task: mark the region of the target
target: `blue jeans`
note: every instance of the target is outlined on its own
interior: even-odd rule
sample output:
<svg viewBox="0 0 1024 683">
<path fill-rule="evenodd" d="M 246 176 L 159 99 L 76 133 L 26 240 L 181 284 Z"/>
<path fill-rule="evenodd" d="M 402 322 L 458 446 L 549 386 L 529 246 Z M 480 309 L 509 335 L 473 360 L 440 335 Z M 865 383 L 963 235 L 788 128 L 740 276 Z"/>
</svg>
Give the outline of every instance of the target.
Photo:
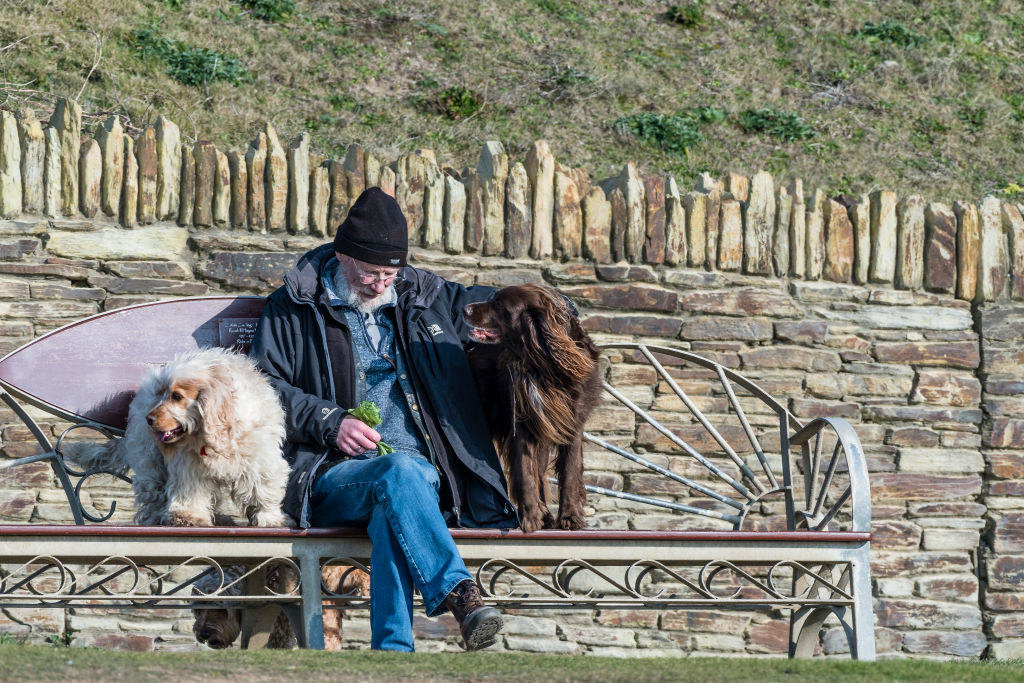
<svg viewBox="0 0 1024 683">
<path fill-rule="evenodd" d="M 316 526 L 366 525 L 371 544 L 371 645 L 373 649 L 414 651 L 412 586 L 421 592 L 428 617 L 446 612 L 445 599 L 458 583 L 471 578 L 452 538 L 439 508 L 439 472 L 429 461 L 397 452 L 379 457 L 358 457 L 335 464 L 314 482 L 311 497 L 311 521 Z"/>
</svg>

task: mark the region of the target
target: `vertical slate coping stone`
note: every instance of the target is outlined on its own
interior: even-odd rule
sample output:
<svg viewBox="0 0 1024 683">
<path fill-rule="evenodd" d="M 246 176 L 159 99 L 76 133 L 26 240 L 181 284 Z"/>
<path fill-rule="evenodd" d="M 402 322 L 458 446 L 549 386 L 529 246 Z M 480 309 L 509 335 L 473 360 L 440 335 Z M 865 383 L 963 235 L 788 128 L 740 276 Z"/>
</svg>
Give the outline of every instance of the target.
<svg viewBox="0 0 1024 683">
<path fill-rule="evenodd" d="M 1006 288 L 1008 263 L 1008 251 L 1006 235 L 1003 230 L 1003 226 L 1001 201 L 997 197 L 989 196 L 983 199 L 979 206 L 979 223 L 980 241 L 978 273 L 979 281 L 975 301 L 994 301 L 1002 297 Z"/>
<path fill-rule="evenodd" d="M 136 155 L 139 167 L 139 184 L 138 217 L 140 223 L 146 225 L 154 223 L 156 219 L 156 196 L 157 174 L 156 138 L 154 126 L 147 126 L 140 134 L 136 142 Z"/>
<path fill-rule="evenodd" d="M 944 204 L 930 203 L 925 208 L 924 286 L 929 291 L 953 295 L 956 285 L 957 270 L 956 261 L 956 218 L 950 208 Z"/>
<path fill-rule="evenodd" d="M 897 267 L 895 276 L 895 287 L 902 289 L 919 289 L 923 282 L 924 215 L 925 202 L 922 196 L 912 195 L 901 200 L 897 207 Z"/>
<path fill-rule="evenodd" d="M 4 110 L 0 112 L 0 217 L 7 218 L 12 218 L 22 214 L 23 206 L 21 164 L 21 148 L 17 120 L 12 112 Z"/>
<path fill-rule="evenodd" d="M 206 141 L 197 141 L 193 148 L 193 157 L 195 165 L 195 179 L 194 206 L 192 220 L 193 224 L 199 227 L 211 227 L 213 223 L 213 202 L 217 161 L 215 148 L 212 142 Z"/>
<path fill-rule="evenodd" d="M 379 167 L 374 174 L 372 182 L 370 180 L 370 172 L 367 168 L 367 156 L 365 151 L 360 145 L 353 143 L 347 148 L 343 166 L 347 183 L 347 199 L 343 209 L 337 221 L 338 226 L 343 221 L 350 206 L 367 187 L 376 184 Z M 332 213 L 332 226 L 337 214 Z M 332 207 L 332 212 L 336 211 Z"/>
<path fill-rule="evenodd" d="M 265 169 L 266 211 L 266 228 L 268 232 L 280 232 L 285 231 L 288 189 L 288 170 L 286 156 L 276 131 L 268 121 L 264 126 L 264 132 L 267 143 L 267 152 Z"/>
<path fill-rule="evenodd" d="M 100 204 L 102 173 L 102 155 L 99 144 L 92 137 L 87 137 L 82 140 L 79 164 L 79 178 L 80 206 L 82 214 L 88 218 L 92 218 L 99 212 Z"/>
<path fill-rule="evenodd" d="M 620 187 L 612 187 L 607 194 L 611 209 L 610 246 L 612 262 L 623 261 L 627 259 L 625 236 L 628 221 L 625 195 Z"/>
<path fill-rule="evenodd" d="M 872 246 L 871 267 L 869 271 L 869 281 L 875 283 L 892 283 L 895 275 L 897 230 L 896 207 L 896 195 L 892 191 L 878 190 L 870 194 L 871 208 L 871 238 Z"/>
<path fill-rule="evenodd" d="M 247 150 L 245 158 L 248 178 L 247 207 L 247 221 L 249 230 L 253 232 L 266 232 L 266 164 L 268 144 L 266 135 L 263 131 L 259 131 Z"/>
<path fill-rule="evenodd" d="M 1009 240 L 1009 250 L 1010 280 L 1009 285 L 1011 298 L 1015 300 L 1024 299 L 1024 217 L 1018 207 L 1005 202 L 1002 207 L 1003 225 Z"/>
<path fill-rule="evenodd" d="M 42 213 L 44 205 L 45 138 L 41 124 L 30 109 L 21 108 L 18 113 L 18 130 L 21 158 L 20 162 L 23 194 L 23 210 L 28 213 Z"/>
<path fill-rule="evenodd" d="M 309 224 L 309 199 L 310 195 L 309 172 L 310 137 L 308 133 L 303 132 L 292 141 L 287 152 L 288 182 L 288 199 L 287 210 L 289 231 L 295 234 L 303 234 L 308 232 Z"/>
<path fill-rule="evenodd" d="M 61 193 L 61 213 L 66 216 L 74 216 L 78 209 L 78 164 L 80 151 L 81 107 L 77 102 L 63 98 L 58 101 L 49 124 L 57 130 L 60 139 Z"/>
<path fill-rule="evenodd" d="M 533 237 L 532 224 L 533 215 L 532 206 L 532 191 L 527 171 L 524 164 L 517 162 L 511 166 L 506 184 L 505 225 L 505 255 L 510 258 L 525 258 L 529 253 Z"/>
<path fill-rule="evenodd" d="M 101 205 L 103 213 L 110 216 L 117 216 L 120 208 L 124 169 L 124 156 L 123 129 L 119 119 L 116 115 L 110 117 L 97 127 L 96 140 L 100 147 L 102 158 Z"/>
<path fill-rule="evenodd" d="M 702 261 L 710 268 L 714 268 L 718 258 L 718 249 L 720 230 L 720 209 L 722 197 L 723 185 L 706 173 L 701 173 L 698 177 L 696 190 L 707 196 L 704 208 L 704 219 L 701 224 L 705 239 L 704 254 L 703 258 L 688 256 L 688 263 L 691 257 L 696 261 Z M 692 239 L 688 244 L 693 245 Z M 688 217 L 688 226 L 691 224 Z"/>
<path fill-rule="evenodd" d="M 379 180 L 381 172 L 381 162 L 373 153 L 364 150 L 363 154 L 365 174 L 364 188 L 367 188 L 379 185 Z M 350 186 L 350 197 L 353 196 Z M 356 200 L 352 199 L 353 203 Z"/>
<path fill-rule="evenodd" d="M 416 152 L 422 157 L 424 162 L 422 167 L 424 187 L 423 194 L 423 213 L 422 244 L 429 248 L 436 248 L 441 245 L 443 238 L 445 183 L 443 174 L 437 164 L 432 150 L 423 150 Z"/>
<path fill-rule="evenodd" d="M 854 231 L 846 207 L 838 201 L 826 198 L 824 206 L 824 222 L 825 260 L 823 274 L 825 279 L 836 282 L 851 282 L 854 260 Z"/>
<path fill-rule="evenodd" d="M 248 168 L 244 157 L 238 150 L 232 150 L 228 152 L 227 158 L 231 180 L 230 198 L 231 202 L 230 214 L 232 227 L 236 229 L 246 229 L 248 225 L 247 215 L 248 203 L 247 197 L 248 187 Z"/>
<path fill-rule="evenodd" d="M 658 175 L 649 175 L 644 177 L 644 189 L 646 208 L 646 230 L 643 259 L 646 263 L 659 264 L 665 261 L 666 241 L 665 177 Z"/>
<path fill-rule="evenodd" d="M 791 182 L 790 193 L 793 199 L 793 204 L 789 229 L 790 237 L 790 276 L 803 278 L 806 273 L 807 248 L 806 243 L 806 208 L 803 184 L 802 179 L 796 178 Z"/>
<path fill-rule="evenodd" d="M 157 159 L 158 168 L 156 194 L 156 214 L 160 220 L 174 219 L 179 212 L 181 164 L 182 160 L 180 134 L 178 126 L 165 116 L 160 114 L 155 124 Z"/>
<path fill-rule="evenodd" d="M 772 262 L 774 274 L 778 277 L 785 277 L 788 273 L 790 257 L 789 230 L 793 206 L 793 199 L 788 190 L 785 186 L 781 185 L 777 187 L 775 196 L 776 206 L 775 220 L 772 235 Z"/>
<path fill-rule="evenodd" d="M 341 161 L 329 160 L 326 163 L 330 193 L 327 222 L 329 233 L 333 234 L 344 219 L 347 214 L 350 202 L 348 191 L 348 176 Z"/>
<path fill-rule="evenodd" d="M 309 221 L 311 234 L 322 237 L 328 235 L 328 220 L 330 205 L 331 188 L 327 163 L 316 159 L 317 163 L 312 167 L 310 175 L 310 198 Z"/>
<path fill-rule="evenodd" d="M 819 280 L 823 274 L 825 251 L 824 230 L 824 209 L 826 198 L 822 189 L 816 188 L 813 193 L 810 203 L 806 208 L 806 264 L 805 277 L 809 280 Z"/>
<path fill-rule="evenodd" d="M 743 269 L 745 273 L 767 275 L 772 274 L 772 260 L 771 243 L 776 211 L 773 180 L 771 174 L 760 170 L 752 177 L 744 214 L 744 230 Z"/>
<path fill-rule="evenodd" d="M 63 184 L 62 179 L 61 149 L 60 131 L 51 125 L 44 130 L 46 148 L 45 156 L 43 212 L 48 216 L 55 217 L 61 215 L 62 205 L 61 193 Z"/>
<path fill-rule="evenodd" d="M 197 171 L 196 156 L 193 148 L 183 145 L 181 149 L 182 158 L 180 178 L 178 223 L 182 226 L 188 226 L 193 223 L 196 195 L 196 175 Z"/>
<path fill-rule="evenodd" d="M 742 219 L 742 207 L 740 202 L 728 195 L 723 195 L 720 208 L 719 233 L 718 269 L 725 271 L 739 271 L 742 265 L 743 236 Z"/>
<path fill-rule="evenodd" d="M 467 198 L 465 185 L 457 178 L 444 173 L 445 193 L 443 215 L 443 247 L 446 252 L 454 254 L 462 253 L 465 242 L 465 231 Z"/>
<path fill-rule="evenodd" d="M 611 248 L 611 225 L 612 207 L 601 187 L 593 187 L 583 200 L 582 207 L 584 226 L 584 234 L 583 243 L 584 257 L 600 264 L 610 263 L 612 259 Z"/>
<path fill-rule="evenodd" d="M 868 195 L 862 194 L 846 206 L 854 231 L 855 257 L 854 261 L 853 278 L 855 283 L 863 285 L 869 283 L 869 278 L 871 259 L 871 203 Z"/>
<path fill-rule="evenodd" d="M 580 257 L 582 242 L 582 216 L 579 192 L 570 170 L 557 163 L 555 172 L 554 187 L 554 256 L 564 261 Z"/>
<path fill-rule="evenodd" d="M 215 150 L 216 162 L 214 181 L 213 206 L 213 220 L 215 225 L 227 225 L 230 220 L 231 194 L 231 173 L 227 155 L 219 150 Z"/>
<path fill-rule="evenodd" d="M 509 166 L 508 156 L 500 142 L 488 141 L 484 145 L 479 158 L 476 173 L 481 192 L 483 219 L 483 230 L 482 253 L 486 255 L 498 255 L 504 250 L 504 192 Z"/>
<path fill-rule="evenodd" d="M 665 251 L 664 264 L 671 266 L 686 265 L 687 251 L 686 208 L 685 210 L 677 183 L 673 176 L 667 176 L 665 183 Z"/>
<path fill-rule="evenodd" d="M 395 197 L 406 219 L 408 230 L 408 237 L 410 246 L 418 246 L 422 244 L 423 205 L 425 192 L 424 181 L 423 158 L 415 154 L 408 154 L 401 157 L 388 167 L 395 171 Z"/>
<path fill-rule="evenodd" d="M 535 259 L 544 259 L 553 253 L 554 172 L 555 164 L 553 156 L 547 142 L 543 140 L 536 140 L 526 155 L 525 166 L 532 193 L 532 235 L 529 255 Z"/>
<path fill-rule="evenodd" d="M 699 192 L 691 192 L 682 196 L 681 200 L 685 213 L 686 237 L 687 235 L 686 263 L 689 267 L 702 268 L 705 264 L 707 256 L 706 251 L 709 240 L 706 231 L 708 227 L 709 195 Z M 716 252 L 713 257 L 717 258 L 717 248 L 719 243 L 720 221 L 716 215 Z M 710 261 L 711 268 L 715 266 L 715 261 Z"/>
<path fill-rule="evenodd" d="M 379 172 L 377 186 L 386 193 L 394 197 L 396 193 L 396 189 L 397 177 L 395 171 L 389 167 L 382 167 Z"/>
<path fill-rule="evenodd" d="M 123 155 L 124 161 L 123 184 L 121 195 L 120 222 L 126 228 L 135 228 L 138 224 L 139 167 L 135 156 L 134 141 L 129 135 L 123 135 Z"/>
<path fill-rule="evenodd" d="M 973 300 L 978 289 L 978 271 L 980 244 L 980 232 L 978 208 L 970 202 L 954 202 L 953 210 L 957 220 L 957 238 L 956 242 L 957 276 L 956 296 L 960 299 L 969 301 Z"/>
</svg>

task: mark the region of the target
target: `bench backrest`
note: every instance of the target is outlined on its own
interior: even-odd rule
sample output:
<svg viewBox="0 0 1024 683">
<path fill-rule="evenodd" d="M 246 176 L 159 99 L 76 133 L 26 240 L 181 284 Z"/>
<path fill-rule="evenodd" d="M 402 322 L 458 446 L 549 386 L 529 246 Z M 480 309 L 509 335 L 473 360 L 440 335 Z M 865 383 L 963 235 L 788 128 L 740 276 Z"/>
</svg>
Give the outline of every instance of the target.
<svg viewBox="0 0 1024 683">
<path fill-rule="evenodd" d="M 130 402 L 148 368 L 166 363 L 182 352 L 217 346 L 247 351 L 265 303 L 265 298 L 254 296 L 214 296 L 146 303 L 98 314 L 55 330 L 15 350 L 0 360 L 0 384 L 16 397 L 73 422 L 89 421 L 116 431 L 124 430 Z"/>
</svg>

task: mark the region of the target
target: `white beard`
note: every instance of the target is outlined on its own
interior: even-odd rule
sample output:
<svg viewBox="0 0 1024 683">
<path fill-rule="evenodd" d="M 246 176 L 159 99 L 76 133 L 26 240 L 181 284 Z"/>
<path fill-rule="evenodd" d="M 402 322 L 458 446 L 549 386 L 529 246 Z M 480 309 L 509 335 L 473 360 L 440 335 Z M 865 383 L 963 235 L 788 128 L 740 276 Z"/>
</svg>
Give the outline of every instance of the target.
<svg viewBox="0 0 1024 683">
<path fill-rule="evenodd" d="M 345 271 L 345 264 L 340 264 L 335 273 L 333 285 L 337 296 L 364 314 L 374 315 L 379 308 L 385 305 L 394 303 L 398 300 L 394 285 L 389 286 L 378 295 L 370 299 L 366 299 L 350 287 Z"/>
</svg>

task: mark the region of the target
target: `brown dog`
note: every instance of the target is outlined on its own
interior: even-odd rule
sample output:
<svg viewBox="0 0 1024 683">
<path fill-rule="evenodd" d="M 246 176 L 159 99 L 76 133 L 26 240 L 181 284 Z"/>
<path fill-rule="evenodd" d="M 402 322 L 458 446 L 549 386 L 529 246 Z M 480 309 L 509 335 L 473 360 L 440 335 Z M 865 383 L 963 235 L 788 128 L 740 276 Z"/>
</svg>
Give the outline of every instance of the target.
<svg viewBox="0 0 1024 683">
<path fill-rule="evenodd" d="M 227 648 L 237 639 L 241 631 L 241 610 L 232 608 L 193 608 L 194 621 L 192 629 L 197 641 L 214 649 Z M 326 588 L 330 593 L 368 596 L 369 592 L 369 576 L 362 571 L 350 571 L 352 567 L 341 565 L 331 565 L 323 568 L 322 577 Z M 342 649 L 342 610 L 324 609 L 323 613 L 324 649 L 337 651 Z M 296 647 L 296 637 L 287 617 L 282 611 L 275 620 L 267 642 L 267 649 L 291 649 Z M 268 587 L 277 593 L 288 593 L 295 589 L 293 571 L 271 571 L 267 581 Z M 206 594 L 218 588 L 221 576 L 212 574 L 199 581 L 193 591 Z M 228 567 L 225 572 L 224 583 L 235 582 L 242 574 L 241 567 Z M 239 582 L 224 592 L 225 596 L 242 594 L 242 586 Z"/>
<path fill-rule="evenodd" d="M 600 400 L 601 386 L 598 350 L 581 326 L 569 301 L 550 287 L 531 284 L 503 288 L 489 301 L 467 305 L 462 313 L 473 329 L 470 335 L 477 343 L 466 350 L 491 431 L 508 471 L 512 497 L 519 507 L 521 526 L 525 533 L 543 528 L 581 529 L 585 526 L 583 510 L 586 499 L 583 477 L 582 434 L 585 421 Z M 559 483 L 559 511 L 557 520 L 547 511 L 546 476 L 552 447 L 558 447 L 555 467 Z"/>
</svg>

